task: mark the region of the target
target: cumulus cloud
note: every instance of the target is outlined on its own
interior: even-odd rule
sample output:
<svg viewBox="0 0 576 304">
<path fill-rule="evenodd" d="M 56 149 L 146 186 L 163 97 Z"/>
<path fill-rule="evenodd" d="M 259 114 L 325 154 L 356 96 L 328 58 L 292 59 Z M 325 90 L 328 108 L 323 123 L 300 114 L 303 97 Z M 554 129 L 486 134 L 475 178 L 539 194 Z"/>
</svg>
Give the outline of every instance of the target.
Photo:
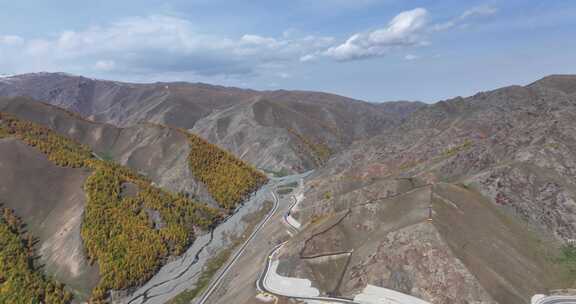
<svg viewBox="0 0 576 304">
<path fill-rule="evenodd" d="M 94 66 L 95 69 L 101 71 L 113 71 L 116 65 L 114 61 L 110 60 L 100 60 L 96 62 Z"/>
<path fill-rule="evenodd" d="M 436 24 L 432 26 L 431 31 L 443 31 L 458 26 L 465 27 L 466 25 L 465 20 L 476 17 L 487 16 L 493 15 L 497 13 L 498 9 L 494 7 L 490 6 L 478 6 L 467 10 L 457 17 L 445 22 Z"/>
<path fill-rule="evenodd" d="M 323 53 L 328 56 L 340 61 L 344 61 L 372 57 L 381 56 L 387 53 L 391 48 L 422 45 L 427 44 L 421 34 L 422 30 L 426 25 L 428 17 L 428 11 L 423 8 L 418 8 L 403 12 L 394 17 L 385 28 L 378 29 L 370 32 L 354 34 L 344 43 L 330 48 Z"/>
<path fill-rule="evenodd" d="M 301 7 L 306 9 L 315 10 L 327 11 L 328 10 L 334 10 L 338 11 L 360 9 L 379 4 L 393 1 L 395 0 L 312 0 L 314 1 L 306 0 L 298 0 L 293 2 L 297 3 Z"/>
<path fill-rule="evenodd" d="M 349 61 L 384 56 L 391 51 L 396 49 L 425 46 L 429 45 L 428 37 L 431 33 L 448 30 L 456 26 L 465 26 L 465 21 L 473 17 L 493 15 L 498 12 L 496 8 L 488 6 L 479 6 L 467 10 L 460 15 L 446 22 L 434 24 L 429 23 L 430 16 L 429 12 L 424 8 L 417 8 L 399 13 L 385 27 L 371 31 L 357 33 L 350 36 L 345 42 L 331 47 L 323 51 L 318 51 L 306 54 L 300 57 L 300 61 L 305 62 L 312 61 L 322 57 L 328 57 L 340 61 Z M 406 56 L 405 59 L 409 60 L 413 60 L 412 56 Z"/>
<path fill-rule="evenodd" d="M 408 54 L 404 56 L 404 59 L 408 61 L 412 61 L 417 59 L 420 57 L 412 54 Z"/>
<path fill-rule="evenodd" d="M 282 72 L 280 72 L 275 75 L 278 77 L 284 79 L 288 79 L 292 77 L 292 75 L 288 73 Z"/>
<path fill-rule="evenodd" d="M 464 19 L 475 16 L 487 16 L 496 14 L 498 11 L 498 9 L 494 7 L 490 6 L 477 6 L 465 11 L 459 18 Z"/>
<path fill-rule="evenodd" d="M 247 34 L 240 37 L 228 37 L 205 32 L 198 28 L 188 20 L 171 16 L 153 15 L 152 16 L 126 18 L 105 26 L 95 26 L 81 30 L 67 30 L 53 38 L 27 40 L 14 36 L 0 36 L 0 51 L 4 55 L 0 59 L 0 68 L 7 65 L 8 61 L 27 62 L 29 58 L 34 58 L 34 69 L 47 69 L 54 66 L 73 68 L 85 66 L 101 72 L 117 72 L 127 74 L 137 74 L 171 72 L 183 72 L 201 75 L 234 75 L 255 73 L 259 67 L 266 67 L 272 62 L 297 61 L 299 57 L 322 48 L 327 48 L 332 42 L 331 38 L 310 36 L 288 37 L 267 37 L 251 34 Z M 8 54 L 2 51 L 6 44 L 19 45 L 19 51 Z"/>
<path fill-rule="evenodd" d="M 0 35 L 0 45 L 6 45 L 10 46 L 19 45 L 23 43 L 24 41 L 24 39 L 18 36 L 14 35 Z"/>
<path fill-rule="evenodd" d="M 248 33 L 237 36 L 225 36 L 207 32 L 186 19 L 164 15 L 124 18 L 109 24 L 65 31 L 55 36 L 31 39 L 13 35 L 0 35 L 0 70 L 17 73 L 44 70 L 58 70 L 83 73 L 90 71 L 103 74 L 125 75 L 124 79 L 139 79 L 151 75 L 196 75 L 204 77 L 230 77 L 261 74 L 279 77 L 291 63 L 301 62 L 306 63 L 323 58 L 330 58 L 337 61 L 346 61 L 384 56 L 398 48 L 407 53 L 406 49 L 429 45 L 429 37 L 434 33 L 465 25 L 472 18 L 496 14 L 497 9 L 489 6 L 478 6 L 470 9 L 444 23 L 430 23 L 430 13 L 424 8 L 417 8 L 399 13 L 383 27 L 350 35 L 347 39 L 337 42 L 334 38 L 305 34 L 291 28 L 277 36 Z M 412 55 L 407 55 L 404 59 L 413 61 Z M 353 3 L 348 0 L 333 0 Z M 368 2 L 380 0 L 362 0 Z"/>
</svg>

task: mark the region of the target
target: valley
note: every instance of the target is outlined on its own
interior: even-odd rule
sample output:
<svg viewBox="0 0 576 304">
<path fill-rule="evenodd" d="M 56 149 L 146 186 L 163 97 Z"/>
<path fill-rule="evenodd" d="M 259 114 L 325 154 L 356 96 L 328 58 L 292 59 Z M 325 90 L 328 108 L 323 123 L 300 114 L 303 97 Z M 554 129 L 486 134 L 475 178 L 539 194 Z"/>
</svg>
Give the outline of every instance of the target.
<svg viewBox="0 0 576 304">
<path fill-rule="evenodd" d="M 7 229 L 17 236 L 38 238 L 34 245 L 17 249 L 37 253 L 28 270 L 43 284 L 56 284 L 74 296 L 62 303 L 222 303 L 377 303 L 388 300 L 403 303 L 529 303 L 535 295 L 552 295 L 538 301 L 551 301 L 576 288 L 575 266 L 570 242 L 576 235 L 576 187 L 572 177 L 576 175 L 575 76 L 550 76 L 526 86 L 513 86 L 430 104 L 399 102 L 374 104 L 323 93 L 296 91 L 257 91 L 187 83 L 133 84 L 98 80 L 64 74 L 41 73 L 5 77 L 0 85 L 0 132 L 0 199 L 7 213 L 20 218 L 26 230 Z M 36 299 L 53 303 L 47 294 L 35 293 Z"/>
<path fill-rule="evenodd" d="M 337 0 L 247 1 L 163 0 L 33 1 L 2 1 L 0 21 L 0 304 L 576 304 L 576 52 L 576 1 Z"/>
</svg>

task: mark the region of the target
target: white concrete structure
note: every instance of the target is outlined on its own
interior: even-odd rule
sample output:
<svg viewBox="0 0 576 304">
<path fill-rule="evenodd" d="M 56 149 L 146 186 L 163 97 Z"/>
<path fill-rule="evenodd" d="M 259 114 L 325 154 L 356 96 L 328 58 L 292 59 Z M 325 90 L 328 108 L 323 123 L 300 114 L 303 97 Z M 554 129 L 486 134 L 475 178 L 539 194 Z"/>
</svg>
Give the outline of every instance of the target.
<svg viewBox="0 0 576 304">
<path fill-rule="evenodd" d="M 286 217 L 286 219 L 287 223 L 291 226 L 298 230 L 301 228 L 301 223 L 292 217 L 292 215 L 291 214 Z"/>
<path fill-rule="evenodd" d="M 576 304 L 576 295 L 569 296 L 565 295 L 547 296 L 539 294 L 533 296 L 531 300 L 531 304 Z"/>
<path fill-rule="evenodd" d="M 354 298 L 354 302 L 365 304 L 427 304 L 431 304 L 428 302 L 412 296 L 408 295 L 392 290 L 371 285 L 367 285 L 361 294 L 356 295 Z"/>
<path fill-rule="evenodd" d="M 542 299 L 546 297 L 546 295 L 541 294 L 538 294 L 534 295 L 531 299 L 531 304 L 536 304 Z"/>
<path fill-rule="evenodd" d="M 312 284 L 310 280 L 306 279 L 288 277 L 282 276 L 277 273 L 277 269 L 279 264 L 278 260 L 271 262 L 267 273 L 264 282 L 266 289 L 276 294 L 285 295 L 293 297 L 301 297 L 305 298 L 312 297 L 318 297 L 320 294 L 319 290 L 311 286 Z"/>
</svg>

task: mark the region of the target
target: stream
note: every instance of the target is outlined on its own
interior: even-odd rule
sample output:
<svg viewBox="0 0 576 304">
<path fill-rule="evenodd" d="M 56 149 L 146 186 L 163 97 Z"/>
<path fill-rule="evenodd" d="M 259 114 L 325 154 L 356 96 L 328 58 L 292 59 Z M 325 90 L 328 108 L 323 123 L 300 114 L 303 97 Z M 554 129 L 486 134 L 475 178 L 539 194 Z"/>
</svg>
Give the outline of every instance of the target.
<svg viewBox="0 0 576 304">
<path fill-rule="evenodd" d="M 255 193 L 241 206 L 212 231 L 197 236 L 194 242 L 183 255 L 177 257 L 165 265 L 145 284 L 137 289 L 129 295 L 120 299 L 115 299 L 112 303 L 123 304 L 163 304 L 184 291 L 193 288 L 206 262 L 220 250 L 231 244 L 229 236 L 238 235 L 245 232 L 246 224 L 242 219 L 247 215 L 256 212 L 262 208 L 264 202 L 273 200 L 271 192 L 276 186 L 297 181 L 303 175 L 299 174 L 278 178 L 272 178 L 269 183 L 264 186 Z"/>
</svg>

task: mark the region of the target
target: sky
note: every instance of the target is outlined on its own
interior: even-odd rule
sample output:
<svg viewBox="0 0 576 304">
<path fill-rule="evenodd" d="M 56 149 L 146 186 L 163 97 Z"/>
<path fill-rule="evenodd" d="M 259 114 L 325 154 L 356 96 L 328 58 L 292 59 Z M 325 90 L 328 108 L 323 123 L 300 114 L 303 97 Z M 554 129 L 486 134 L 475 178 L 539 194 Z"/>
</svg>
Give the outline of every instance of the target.
<svg viewBox="0 0 576 304">
<path fill-rule="evenodd" d="M 414 100 L 433 102 L 457 96 L 469 96 L 478 92 L 515 84 L 524 85 L 550 74 L 576 74 L 576 0 L 419 0 L 235 0 L 114 0 L 72 1 L 0 0 L 0 74 L 15 74 L 46 71 L 71 73 L 96 78 L 134 82 L 177 81 L 199 82 L 264 90 L 288 89 L 324 91 L 374 102 L 397 100 Z"/>
</svg>

